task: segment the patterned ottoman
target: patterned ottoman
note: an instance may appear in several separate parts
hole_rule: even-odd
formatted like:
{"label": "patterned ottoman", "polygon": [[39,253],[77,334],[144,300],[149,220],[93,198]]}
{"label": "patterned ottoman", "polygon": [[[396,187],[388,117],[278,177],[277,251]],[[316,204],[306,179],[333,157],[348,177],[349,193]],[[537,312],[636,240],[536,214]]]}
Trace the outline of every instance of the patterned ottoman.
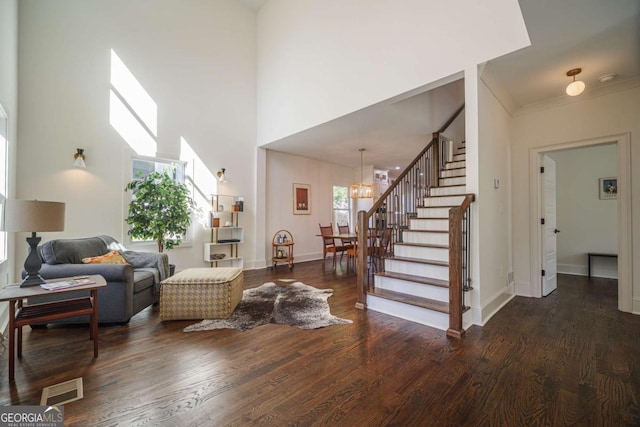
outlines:
{"label": "patterned ottoman", "polygon": [[195,268],[182,271],[162,282],[160,297],[160,320],[228,318],[242,298],[243,292],[243,272],[241,268],[229,267],[221,268]]}

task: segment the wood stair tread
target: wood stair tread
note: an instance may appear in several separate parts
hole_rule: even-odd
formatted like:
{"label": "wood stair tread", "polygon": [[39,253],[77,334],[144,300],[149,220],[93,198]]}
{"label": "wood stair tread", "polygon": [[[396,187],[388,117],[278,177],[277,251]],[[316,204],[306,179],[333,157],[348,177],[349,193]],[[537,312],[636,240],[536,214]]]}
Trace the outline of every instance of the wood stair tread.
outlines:
{"label": "wood stair tread", "polygon": [[453,197],[466,195],[469,193],[463,193],[463,194],[445,195],[437,195],[423,196],[426,198],[432,198],[449,197]]}
{"label": "wood stair tread", "polygon": [[439,249],[449,249],[449,245],[430,244],[418,243],[400,242],[396,242],[395,245],[398,246],[422,247],[434,248]]}
{"label": "wood stair tread", "polygon": [[393,260],[398,261],[409,262],[419,264],[435,265],[437,266],[448,267],[449,263],[445,261],[440,261],[418,258],[393,256],[385,259],[389,260]]}
{"label": "wood stair tread", "polygon": [[447,303],[430,299],[383,289],[375,289],[367,292],[368,294],[395,301],[424,308],[427,309],[447,314],[449,313],[449,304]]}
{"label": "wood stair tread", "polygon": [[439,185],[435,187],[430,188],[432,189],[439,188],[443,188],[460,187],[464,187],[467,185],[465,184],[451,184],[449,185]]}
{"label": "wood stair tread", "polygon": [[416,232],[423,233],[421,232],[428,233],[449,233],[449,230],[419,230],[409,229],[404,231],[415,232]]}
{"label": "wood stair tread", "polygon": [[415,217],[411,219],[428,220],[447,220],[450,218],[446,217]]}
{"label": "wood stair tread", "polygon": [[400,280],[429,285],[447,288],[449,287],[449,282],[445,280],[437,279],[433,278],[401,273],[391,272],[383,272],[379,273],[375,273],[376,276],[386,277]]}

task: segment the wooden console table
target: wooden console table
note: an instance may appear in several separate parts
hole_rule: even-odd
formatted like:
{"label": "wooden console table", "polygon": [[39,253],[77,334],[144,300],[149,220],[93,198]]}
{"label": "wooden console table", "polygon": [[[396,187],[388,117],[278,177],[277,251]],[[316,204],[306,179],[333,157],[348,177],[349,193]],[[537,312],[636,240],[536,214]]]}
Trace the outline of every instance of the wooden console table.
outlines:
{"label": "wooden console table", "polygon": [[592,262],[591,264],[592,257],[602,257],[617,258],[618,256],[617,254],[603,253],[588,253],[588,277],[591,278],[591,268]]}
{"label": "wooden console table", "polygon": [[[94,283],[57,290],[46,290],[38,286],[21,288],[18,284],[8,286],[0,291],[0,301],[9,301],[9,381],[14,380],[15,362],[15,355],[22,357],[22,327],[28,325],[47,322],[63,318],[81,315],[90,315],[90,337],[93,341],[94,347],[94,357],[98,357],[98,300],[97,289],[107,286],[105,279],[99,275],[92,275],[87,278]],[[24,305],[23,300],[30,298],[72,292],[76,291],[90,291],[90,296],[82,298],[68,299],[38,304]],[[50,283],[72,279],[70,278],[47,281]],[[17,347],[16,344],[16,331],[17,333]]]}

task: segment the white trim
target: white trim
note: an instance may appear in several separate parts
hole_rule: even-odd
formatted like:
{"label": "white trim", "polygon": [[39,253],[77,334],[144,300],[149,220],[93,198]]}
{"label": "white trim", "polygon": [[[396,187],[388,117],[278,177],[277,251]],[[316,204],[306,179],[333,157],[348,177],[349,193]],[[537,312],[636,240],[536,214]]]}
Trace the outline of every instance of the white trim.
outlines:
{"label": "white trim", "polygon": [[530,209],[530,240],[531,244],[530,261],[530,296],[541,298],[542,294],[542,287],[539,221],[541,209],[541,189],[539,175],[539,169],[541,165],[541,157],[543,153],[574,148],[578,148],[609,143],[615,143],[617,147],[618,163],[618,196],[617,200],[618,222],[618,309],[625,312],[633,312],[633,294],[632,235],[631,175],[631,146],[629,133],[625,133],[584,140],[567,142],[540,147],[530,148],[529,153]]}

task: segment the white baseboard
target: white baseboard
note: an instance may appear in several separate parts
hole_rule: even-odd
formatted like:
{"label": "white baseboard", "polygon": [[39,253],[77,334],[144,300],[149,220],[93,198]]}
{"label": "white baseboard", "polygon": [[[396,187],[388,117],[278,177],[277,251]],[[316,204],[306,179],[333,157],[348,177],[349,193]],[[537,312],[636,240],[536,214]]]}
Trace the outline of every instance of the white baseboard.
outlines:
{"label": "white baseboard", "polygon": [[[613,268],[611,265],[601,264],[594,265],[595,261],[592,265],[592,277],[614,279],[618,279],[617,268]],[[563,264],[557,263],[557,272],[563,274],[586,276],[588,275],[588,265],[583,265]]]}
{"label": "white baseboard", "polygon": [[482,305],[480,312],[480,318],[477,324],[482,326],[511,300],[516,296],[509,290],[509,285],[498,292],[490,298],[487,302]]}
{"label": "white baseboard", "polygon": [[516,283],[515,286],[515,295],[520,296],[529,297],[533,297],[533,295],[530,284],[528,283]]}

